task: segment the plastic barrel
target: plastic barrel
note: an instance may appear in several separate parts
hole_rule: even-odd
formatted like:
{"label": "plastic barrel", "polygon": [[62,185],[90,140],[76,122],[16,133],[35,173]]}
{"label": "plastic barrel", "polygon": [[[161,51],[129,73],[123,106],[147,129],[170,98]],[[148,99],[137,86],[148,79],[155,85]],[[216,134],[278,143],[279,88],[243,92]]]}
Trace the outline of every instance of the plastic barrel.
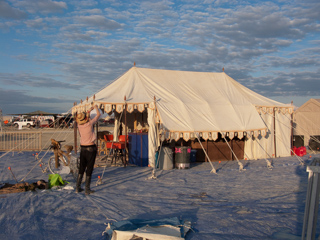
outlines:
{"label": "plastic barrel", "polygon": [[191,147],[182,146],[180,147],[175,147],[175,167],[179,169],[185,169],[190,168],[190,159]]}
{"label": "plastic barrel", "polygon": [[167,147],[162,147],[161,152],[160,151],[158,160],[159,162],[159,169],[166,170],[174,169],[173,168],[174,164],[173,163],[173,153],[171,148]]}

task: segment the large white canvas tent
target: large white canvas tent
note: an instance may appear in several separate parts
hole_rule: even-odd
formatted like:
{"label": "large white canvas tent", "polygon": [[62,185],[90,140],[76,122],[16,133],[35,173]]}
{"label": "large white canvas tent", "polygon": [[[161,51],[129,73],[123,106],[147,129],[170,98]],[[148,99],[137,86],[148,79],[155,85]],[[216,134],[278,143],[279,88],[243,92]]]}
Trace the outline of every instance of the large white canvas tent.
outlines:
{"label": "large white canvas tent", "polygon": [[[301,106],[295,111],[293,115],[294,117],[294,129],[293,134],[295,135],[296,141],[300,141],[303,140],[303,146],[308,146],[309,144],[310,138],[316,142],[319,142],[319,139],[316,139],[316,137],[320,136],[320,99],[310,99]],[[299,139],[300,136],[303,139]],[[315,150],[319,150],[317,149],[312,149]]]}
{"label": "large white canvas tent", "polygon": [[127,112],[139,111],[140,112],[147,111],[149,130],[149,162],[152,166],[154,159],[154,154],[159,136],[159,128],[164,139],[172,139],[177,140],[182,138],[186,141],[199,136],[203,139],[213,141],[217,139],[219,135],[223,137],[245,139],[244,153],[246,158],[251,159],[282,156],[289,156],[291,144],[291,118],[293,110],[292,106],[280,103],[259,95],[240,84],[223,72],[219,73],[203,72],[180,71],[139,68],[134,66],[117,79],[85,101],[73,107],[73,113],[84,111],[90,107],[93,101],[108,113],[114,112],[121,113],[126,105]]}

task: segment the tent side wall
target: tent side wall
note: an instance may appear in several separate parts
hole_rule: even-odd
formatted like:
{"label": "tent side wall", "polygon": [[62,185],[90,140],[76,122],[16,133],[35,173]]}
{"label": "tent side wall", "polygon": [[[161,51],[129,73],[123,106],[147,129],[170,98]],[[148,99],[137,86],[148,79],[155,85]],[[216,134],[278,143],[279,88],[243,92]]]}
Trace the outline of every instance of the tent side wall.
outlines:
{"label": "tent side wall", "polygon": [[245,141],[245,145],[244,152],[245,156],[249,159],[257,159],[275,157],[280,157],[291,156],[291,114],[287,113],[284,114],[280,112],[276,111],[275,113],[261,113],[261,117],[265,123],[268,129],[266,136],[251,137],[247,137]]}
{"label": "tent side wall", "polygon": [[291,154],[291,136],[292,132],[291,125],[291,114],[284,114],[277,112],[276,113],[276,122],[275,120],[276,126],[276,157],[283,157],[290,156]]}
{"label": "tent side wall", "polygon": [[[293,135],[295,136],[296,142],[300,145],[308,146],[311,148],[315,146],[310,146],[310,139],[314,139],[315,136],[317,139],[320,134],[320,99],[310,99],[297,109],[294,113],[294,117],[293,122],[294,122],[293,129]],[[318,140],[314,141],[318,142]]]}

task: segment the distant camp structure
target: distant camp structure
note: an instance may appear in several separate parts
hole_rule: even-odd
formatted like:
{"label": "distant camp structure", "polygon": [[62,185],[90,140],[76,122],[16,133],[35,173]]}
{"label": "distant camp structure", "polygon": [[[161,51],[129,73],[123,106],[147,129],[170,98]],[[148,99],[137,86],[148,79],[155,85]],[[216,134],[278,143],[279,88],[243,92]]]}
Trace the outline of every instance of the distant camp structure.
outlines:
{"label": "distant camp structure", "polygon": [[295,147],[308,146],[311,150],[316,151],[320,151],[320,99],[310,99],[297,109],[294,113],[294,117],[293,121],[294,121],[293,135],[294,145]]}

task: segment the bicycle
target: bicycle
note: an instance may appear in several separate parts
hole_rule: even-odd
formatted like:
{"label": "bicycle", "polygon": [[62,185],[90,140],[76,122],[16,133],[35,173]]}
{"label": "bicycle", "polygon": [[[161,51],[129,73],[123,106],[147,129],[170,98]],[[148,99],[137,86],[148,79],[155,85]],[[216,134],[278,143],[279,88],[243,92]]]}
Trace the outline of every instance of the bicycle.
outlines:
{"label": "bicycle", "polygon": [[48,167],[51,173],[54,174],[67,174],[72,173],[73,176],[75,180],[77,179],[79,168],[79,158],[73,155],[72,155],[71,151],[73,150],[73,146],[71,145],[65,145],[66,151],[65,153],[61,148],[61,142],[66,142],[64,141],[56,141],[55,139],[51,139],[51,149],[53,149],[54,154],[55,155],[50,157],[48,163]]}

